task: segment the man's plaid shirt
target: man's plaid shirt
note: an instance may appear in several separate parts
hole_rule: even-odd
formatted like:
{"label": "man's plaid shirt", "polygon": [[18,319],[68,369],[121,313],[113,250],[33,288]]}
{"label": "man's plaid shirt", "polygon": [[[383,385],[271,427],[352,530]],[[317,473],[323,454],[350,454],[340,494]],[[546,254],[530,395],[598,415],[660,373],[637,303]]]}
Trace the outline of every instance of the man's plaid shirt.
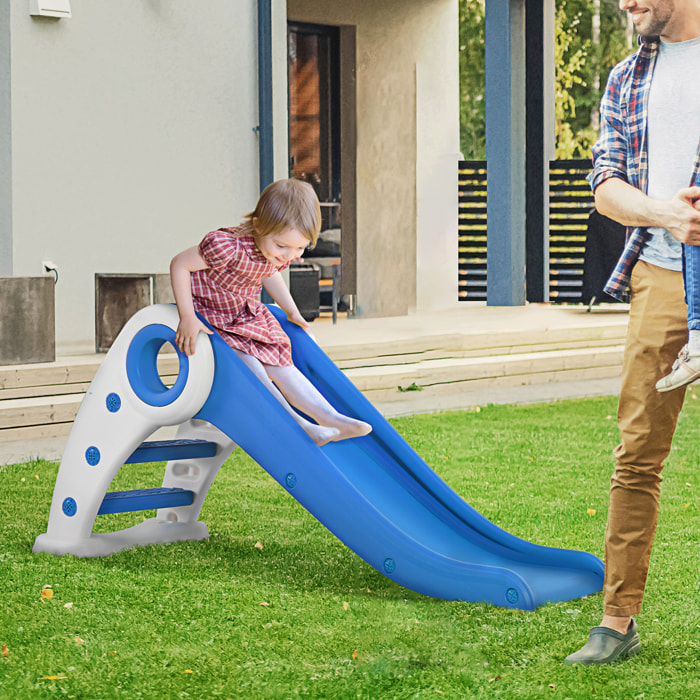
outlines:
{"label": "man's plaid shirt", "polygon": [[[644,38],[637,52],[618,64],[610,73],[600,109],[601,123],[600,135],[593,149],[593,170],[587,178],[594,190],[608,178],[617,177],[646,193],[648,182],[647,122],[649,89],[660,45],[657,38]],[[628,228],[625,248],[605,288],[606,293],[622,301],[629,301],[631,271],[648,237],[647,229],[642,227]],[[691,184],[700,185],[700,146],[699,142]]]}

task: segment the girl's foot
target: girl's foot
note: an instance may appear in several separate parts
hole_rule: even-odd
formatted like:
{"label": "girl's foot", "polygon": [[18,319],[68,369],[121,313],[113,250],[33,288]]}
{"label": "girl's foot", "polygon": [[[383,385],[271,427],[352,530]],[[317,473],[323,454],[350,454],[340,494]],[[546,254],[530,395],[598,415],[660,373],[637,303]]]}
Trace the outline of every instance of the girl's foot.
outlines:
{"label": "girl's foot", "polygon": [[331,427],[321,426],[310,423],[303,428],[307,433],[318,446],[323,446],[329,442],[342,439],[338,437],[340,433],[338,429]]}
{"label": "girl's foot", "polygon": [[700,355],[690,353],[688,345],[684,345],[673,365],[671,373],[656,382],[656,389],[660,392],[667,392],[687,385],[700,379]]}
{"label": "girl's foot", "polygon": [[368,435],[372,430],[372,426],[368,423],[341,415],[335,423],[333,428],[337,428],[338,436],[332,439],[336,441]]}

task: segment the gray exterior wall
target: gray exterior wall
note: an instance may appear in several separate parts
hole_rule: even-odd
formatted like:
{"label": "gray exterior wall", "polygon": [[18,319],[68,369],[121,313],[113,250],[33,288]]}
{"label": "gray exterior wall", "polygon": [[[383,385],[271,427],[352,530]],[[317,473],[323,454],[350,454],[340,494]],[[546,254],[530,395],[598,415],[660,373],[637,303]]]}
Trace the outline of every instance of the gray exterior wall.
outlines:
{"label": "gray exterior wall", "polygon": [[0,0],[0,277],[12,275],[12,181],[11,116],[11,55],[10,32],[10,0]]}
{"label": "gray exterior wall", "polygon": [[[72,19],[30,18],[27,2],[2,2],[3,13],[10,13],[12,109],[11,137],[13,194],[12,219],[13,275],[22,276],[42,274],[41,260],[53,260],[60,270],[56,291],[56,330],[58,347],[78,341],[92,342],[94,331],[94,272],[165,272],[174,253],[198,242],[209,229],[237,223],[254,205],[258,195],[257,90],[256,3],[215,0],[196,6],[185,0],[162,2],[123,0],[116,4],[98,0],[88,3],[74,3]],[[5,159],[7,128],[0,137],[0,152]],[[0,92],[8,81],[0,61]],[[0,198],[6,196],[4,184],[0,186]]]}
{"label": "gray exterior wall", "polygon": [[[135,0],[74,2],[72,19],[31,18],[27,2],[0,1],[0,275],[41,276],[43,260],[54,261],[60,270],[56,293],[56,342],[59,355],[94,348],[94,273],[166,273],[172,256],[218,226],[237,224],[258,198],[257,5],[256,0],[212,0],[197,5],[187,0]],[[357,190],[358,206],[357,252],[359,312],[364,315],[401,315],[410,311],[446,308],[457,304],[458,0],[398,0],[378,3],[374,0],[272,0],[275,178],[288,175],[286,18],[357,27]]]}

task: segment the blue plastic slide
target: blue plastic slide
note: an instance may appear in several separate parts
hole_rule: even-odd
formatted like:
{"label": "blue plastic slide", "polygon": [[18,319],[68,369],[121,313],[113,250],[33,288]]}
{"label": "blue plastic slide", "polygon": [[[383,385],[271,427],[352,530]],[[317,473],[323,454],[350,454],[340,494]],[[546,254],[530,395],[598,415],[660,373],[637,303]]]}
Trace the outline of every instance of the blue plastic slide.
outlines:
{"label": "blue plastic slide", "polygon": [[412,449],[303,330],[287,322],[280,310],[271,307],[292,341],[294,363],[339,411],[371,423],[374,431],[368,436],[328,444],[319,449],[218,335],[211,336],[215,365],[214,383],[206,401],[196,417],[210,422],[234,441],[331,532],[377,570],[403,586],[423,594],[449,600],[482,601],[499,606],[531,610],[545,603],[579,598],[602,590],[604,563],[589,553],[544,547],[524,541],[495,526],[466,503]]}

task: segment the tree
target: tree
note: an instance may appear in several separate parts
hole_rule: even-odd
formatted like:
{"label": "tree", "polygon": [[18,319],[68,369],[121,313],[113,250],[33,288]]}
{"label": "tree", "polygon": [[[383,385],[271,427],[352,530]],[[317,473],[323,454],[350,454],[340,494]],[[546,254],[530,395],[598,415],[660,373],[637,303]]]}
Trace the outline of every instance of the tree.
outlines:
{"label": "tree", "polygon": [[[616,0],[556,0],[555,56],[555,87],[556,157],[588,157],[597,133],[595,115],[610,69],[631,51],[625,13],[619,10]],[[463,155],[468,159],[485,159],[485,40],[484,36],[485,14],[485,0],[459,0],[460,74],[460,142]],[[593,41],[595,22],[599,23],[598,42]]]}
{"label": "tree", "polygon": [[630,53],[626,33],[627,24],[624,13],[610,0],[595,2],[588,0],[557,0],[555,23],[555,93],[556,158],[590,157],[590,149],[598,134],[597,111],[609,71],[620,60]]}
{"label": "tree", "polygon": [[586,87],[585,68],[589,54],[590,40],[577,41],[577,29],[580,22],[580,15],[575,16],[572,22],[568,20],[565,9],[567,3],[563,3],[556,9],[555,20],[555,39],[554,48],[555,70],[555,157],[559,159],[581,157],[590,146],[595,137],[589,124],[574,132],[577,113],[577,102],[574,96],[573,88]]}
{"label": "tree", "polygon": [[460,147],[465,160],[483,160],[485,156],[485,36],[484,25],[485,11],[484,0],[459,0],[460,96]]}

